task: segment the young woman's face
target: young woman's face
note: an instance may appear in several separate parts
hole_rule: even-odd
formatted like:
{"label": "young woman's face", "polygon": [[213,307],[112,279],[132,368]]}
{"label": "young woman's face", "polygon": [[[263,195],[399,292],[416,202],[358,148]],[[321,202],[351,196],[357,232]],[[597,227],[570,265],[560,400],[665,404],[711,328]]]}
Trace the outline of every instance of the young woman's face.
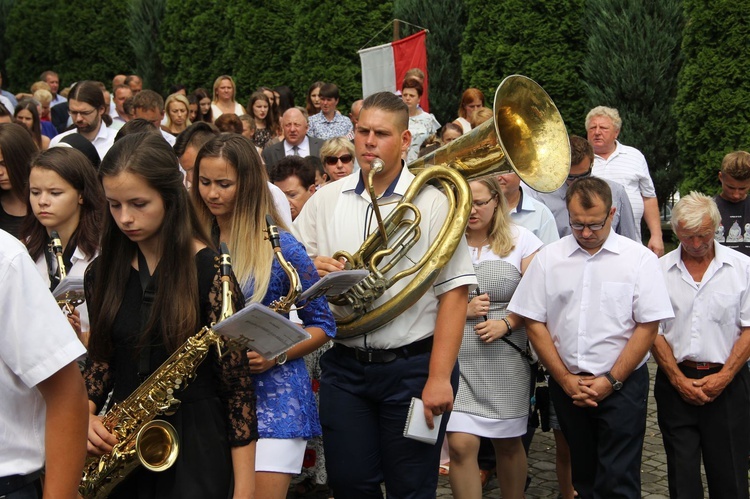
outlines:
{"label": "young woman's face", "polygon": [[163,199],[160,193],[149,185],[141,176],[128,172],[122,172],[116,175],[103,177],[102,182],[110,213],[119,228],[130,240],[139,244],[149,243],[159,238],[161,229],[165,216],[165,208]]}
{"label": "young woman's face", "polygon": [[2,150],[0,150],[0,190],[6,191],[10,191],[12,187],[11,188],[11,183],[7,167],[5,161],[3,157]]}
{"label": "young woman's face", "polygon": [[197,118],[198,112],[198,104],[196,103],[190,103],[189,106],[188,114],[190,122],[195,122]]}
{"label": "young woman's face", "polygon": [[482,107],[483,107],[483,103],[480,99],[476,99],[464,105],[464,109],[466,114],[466,119],[470,121],[475,111]]}
{"label": "young woman's face", "polygon": [[473,203],[470,214],[468,226],[468,231],[476,231],[484,235],[489,233],[494,213],[498,205],[497,197],[499,193],[493,194],[486,185],[479,181],[474,181],[470,183],[473,199]]}
{"label": "young woman's face", "polygon": [[15,122],[24,126],[31,131],[33,124],[33,115],[29,110],[25,109],[21,109],[16,115]]}
{"label": "young woman's face", "polygon": [[310,100],[313,105],[316,109],[320,109],[320,87],[315,87],[310,94]]}
{"label": "young woman's face", "polygon": [[411,88],[407,88],[402,90],[402,98],[405,104],[406,104],[410,111],[416,109],[420,99],[416,89]]}
{"label": "young woman's face", "polygon": [[200,161],[198,178],[199,186],[199,192],[203,201],[214,216],[218,219],[231,217],[234,209],[237,190],[237,169],[223,158],[212,157],[214,158],[204,158]]}
{"label": "young woman's face", "polygon": [[184,126],[186,123],[188,113],[187,109],[183,103],[178,101],[174,101],[169,104],[168,109],[168,113],[172,124],[179,127]]}
{"label": "young woman's face", "polygon": [[258,98],[253,104],[252,110],[254,117],[258,120],[264,120],[268,113],[268,103]]}
{"label": "young woman's face", "polygon": [[79,224],[81,207],[83,203],[82,195],[55,171],[40,167],[33,167],[30,173],[29,182],[30,202],[33,213],[40,223],[50,231],[54,230],[62,231],[67,228],[66,232],[71,233]]}
{"label": "young woman's face", "polygon": [[210,110],[211,106],[211,99],[207,97],[205,97],[199,101],[200,111],[202,115],[206,115]]}

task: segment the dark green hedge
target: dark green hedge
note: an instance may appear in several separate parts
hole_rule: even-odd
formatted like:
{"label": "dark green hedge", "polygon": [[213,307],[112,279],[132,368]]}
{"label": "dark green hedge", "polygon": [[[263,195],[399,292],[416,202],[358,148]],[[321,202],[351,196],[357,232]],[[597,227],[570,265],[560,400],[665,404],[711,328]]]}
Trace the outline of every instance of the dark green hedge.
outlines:
{"label": "dark green hedge", "polygon": [[643,2],[639,0],[587,0],[585,20],[588,36],[586,55],[583,64],[583,74],[588,96],[588,109],[598,105],[610,106],[618,109],[624,123],[618,140],[640,150],[646,158],[655,184],[658,198],[662,202],[674,191],[679,175],[676,133],[677,124],[673,109],[677,86],[683,25],[682,0],[661,0],[657,2]]}
{"label": "dark green hedge", "polygon": [[748,3],[720,0],[709,2],[693,0],[684,0],[687,21],[682,47],[685,63],[679,78],[676,112],[678,119],[678,141],[684,178],[679,190],[684,193],[695,190],[711,194],[719,189],[717,175],[723,156],[730,151],[750,148],[750,59],[750,45],[748,41]]}
{"label": "dark green hedge", "polygon": [[533,79],[547,91],[558,107],[570,131],[580,133],[583,128],[584,102],[584,91],[580,78],[580,65],[583,57],[584,43],[584,34],[581,22],[583,0],[508,0],[488,3],[482,0],[466,0],[468,20],[461,49],[463,54],[463,77],[466,87],[476,87],[482,90],[491,106],[495,90],[503,77],[513,74],[522,74]]}

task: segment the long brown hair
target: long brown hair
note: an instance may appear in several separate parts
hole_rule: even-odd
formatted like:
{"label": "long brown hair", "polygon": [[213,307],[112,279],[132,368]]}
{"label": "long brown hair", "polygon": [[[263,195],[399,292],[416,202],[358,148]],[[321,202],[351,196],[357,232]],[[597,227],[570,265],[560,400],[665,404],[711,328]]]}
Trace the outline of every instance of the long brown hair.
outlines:
{"label": "long brown hair", "polygon": [[30,161],[32,157],[38,150],[28,130],[24,126],[13,123],[0,123],[0,149],[10,182],[11,186],[11,192],[20,200],[24,199],[25,193],[30,171]]}
{"label": "long brown hair", "polygon": [[[63,147],[54,147],[35,156],[31,161],[32,168],[39,168],[55,172],[78,192],[83,201],[81,206],[79,223],[74,235],[68,243],[79,247],[89,259],[93,258],[99,246],[102,213],[105,203],[102,187],[98,181],[96,171],[91,163],[85,155],[76,149]],[[30,190],[27,185],[26,192],[27,214],[24,219],[21,228],[21,239],[25,241],[29,252],[34,261],[41,256],[48,241],[47,228],[35,217],[30,201]]]}
{"label": "long brown hair", "polygon": [[[195,238],[210,246],[209,239],[199,222],[183,185],[183,177],[179,170],[177,157],[170,146],[160,137],[150,132],[127,136],[116,142],[102,161],[99,171],[100,179],[126,172],[139,176],[152,188],[159,192],[164,204],[164,216],[159,235],[161,256],[156,281],[156,289],[152,310],[141,339],[149,338],[153,330],[159,330],[168,351],[173,351],[200,328],[199,297],[194,245]],[[112,345],[109,332],[122,303],[137,245],[121,232],[111,214],[107,213],[103,222],[101,249],[89,311],[92,327],[88,353],[96,360],[106,361],[111,354]]]}

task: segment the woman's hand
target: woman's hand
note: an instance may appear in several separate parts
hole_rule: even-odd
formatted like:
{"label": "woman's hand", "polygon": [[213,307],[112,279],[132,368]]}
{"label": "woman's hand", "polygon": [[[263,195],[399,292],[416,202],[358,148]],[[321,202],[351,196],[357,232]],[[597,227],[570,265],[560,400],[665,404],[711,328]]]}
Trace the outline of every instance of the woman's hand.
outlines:
{"label": "woman's hand", "polygon": [[80,312],[76,309],[72,307],[72,311],[67,314],[67,318],[80,340],[82,334],[81,327]]}
{"label": "woman's hand", "polygon": [[501,338],[507,334],[508,330],[507,326],[503,320],[489,320],[480,323],[475,326],[474,329],[479,338],[486,343],[490,343]]}
{"label": "woman's hand", "polygon": [[94,456],[100,456],[112,451],[114,445],[118,443],[117,437],[109,432],[102,423],[101,417],[90,413],[89,418],[89,424],[87,450],[88,454]]}
{"label": "woman's hand", "polygon": [[268,370],[276,365],[276,358],[269,360],[264,358],[264,357],[253,351],[248,351],[247,356],[249,360],[250,372],[253,374],[259,374],[264,372]]}
{"label": "woman's hand", "polygon": [[467,309],[467,318],[473,318],[482,317],[486,316],[489,310],[490,300],[488,295],[489,294],[485,293],[472,299],[469,303]]}

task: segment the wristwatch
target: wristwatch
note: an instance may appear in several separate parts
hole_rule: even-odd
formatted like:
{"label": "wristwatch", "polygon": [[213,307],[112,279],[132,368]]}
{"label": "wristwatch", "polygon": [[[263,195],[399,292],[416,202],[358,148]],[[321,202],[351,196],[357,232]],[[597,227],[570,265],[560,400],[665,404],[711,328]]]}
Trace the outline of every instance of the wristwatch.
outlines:
{"label": "wristwatch", "polygon": [[612,376],[610,372],[606,372],[604,375],[611,384],[614,391],[618,391],[623,388],[623,383]]}
{"label": "wristwatch", "polygon": [[276,365],[280,365],[278,366],[285,364],[287,361],[287,355],[286,353],[282,353],[276,357]]}

